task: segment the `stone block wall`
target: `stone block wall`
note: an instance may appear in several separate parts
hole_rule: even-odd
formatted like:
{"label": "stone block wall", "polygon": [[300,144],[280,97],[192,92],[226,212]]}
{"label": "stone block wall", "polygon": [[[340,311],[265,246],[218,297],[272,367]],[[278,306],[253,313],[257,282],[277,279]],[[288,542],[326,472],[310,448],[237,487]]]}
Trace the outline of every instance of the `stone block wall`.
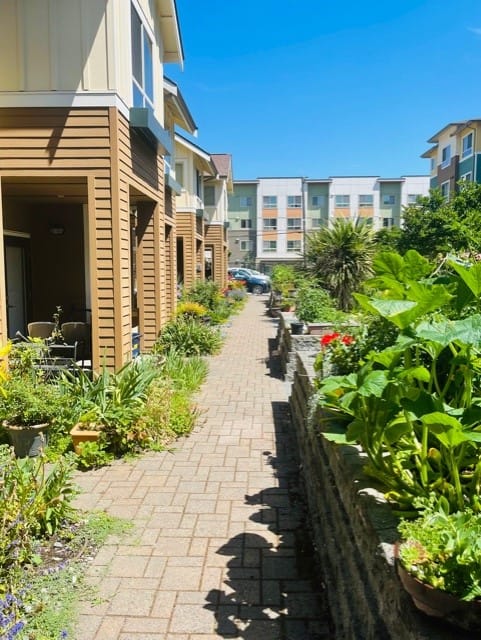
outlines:
{"label": "stone block wall", "polygon": [[286,343],[286,369],[292,377],[290,407],[297,440],[305,492],[309,508],[313,537],[336,631],[335,640],[442,640],[465,639],[473,636],[424,615],[417,610],[404,590],[397,575],[394,560],[394,543],[397,538],[397,521],[381,492],[362,474],[363,455],[358,447],[334,444],[322,433],[323,415],[315,405],[313,361],[318,350],[296,349],[297,341],[288,349],[289,338],[281,333],[279,338]]}

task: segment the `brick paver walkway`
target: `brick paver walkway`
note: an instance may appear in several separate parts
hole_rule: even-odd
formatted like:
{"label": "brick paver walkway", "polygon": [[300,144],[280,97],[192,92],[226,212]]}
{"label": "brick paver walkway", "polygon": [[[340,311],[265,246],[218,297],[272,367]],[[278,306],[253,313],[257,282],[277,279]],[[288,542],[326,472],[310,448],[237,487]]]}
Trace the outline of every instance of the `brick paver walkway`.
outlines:
{"label": "brick paver walkway", "polygon": [[79,507],[104,510],[135,522],[135,533],[119,540],[113,540],[101,549],[89,570],[90,580],[98,587],[98,603],[84,603],[75,640],[212,640],[220,638],[241,638],[245,640],[330,640],[327,617],[321,597],[321,585],[309,575],[313,564],[302,523],[304,513],[299,496],[287,404],[287,389],[268,356],[276,334],[276,321],[266,315],[265,298],[252,296],[243,312],[233,319],[221,354],[211,359],[209,376],[197,398],[204,415],[199,426],[190,437],[178,442],[174,451],[149,454],[130,462],[118,462],[107,468],[78,475],[77,480],[85,491],[78,500]]}

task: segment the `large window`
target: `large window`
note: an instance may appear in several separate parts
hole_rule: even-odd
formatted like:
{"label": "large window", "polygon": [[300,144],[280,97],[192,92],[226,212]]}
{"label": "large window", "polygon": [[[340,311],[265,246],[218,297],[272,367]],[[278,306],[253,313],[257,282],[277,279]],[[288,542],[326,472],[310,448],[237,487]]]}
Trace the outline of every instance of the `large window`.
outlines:
{"label": "large window", "polygon": [[302,221],[301,218],[288,218],[287,221],[287,229],[290,230],[301,230],[302,225]]}
{"label": "large window", "polygon": [[240,224],[241,229],[251,229],[252,227],[252,220],[248,219],[241,219]]}
{"label": "large window", "polygon": [[325,195],[313,195],[311,200],[311,204],[313,208],[319,208],[325,205]]}
{"label": "large window", "polygon": [[302,197],[299,195],[288,195],[287,198],[287,207],[290,208],[301,208],[302,204]]}
{"label": "large window", "polygon": [[240,207],[244,208],[249,207],[252,205],[252,197],[250,196],[240,196],[239,199],[239,203]]}
{"label": "large window", "polygon": [[449,166],[451,158],[451,149],[450,144],[442,149],[441,166],[443,168]]}
{"label": "large window", "polygon": [[393,226],[393,219],[391,218],[383,218],[383,227],[389,228]]}
{"label": "large window", "polygon": [[153,66],[152,43],[138,14],[131,4],[131,29],[132,51],[132,71],[133,107],[140,107],[153,106],[154,97],[153,92]]}
{"label": "large window", "polygon": [[408,205],[412,205],[417,204],[418,198],[422,197],[421,196],[421,194],[408,194],[407,197],[407,201]]}
{"label": "large window", "polygon": [[277,250],[277,241],[273,240],[267,240],[263,241],[263,251],[266,252],[273,252]]}
{"label": "large window", "polygon": [[277,207],[277,196],[263,196],[263,208],[268,209],[276,209]]}
{"label": "large window", "polygon": [[359,208],[369,208],[373,207],[374,202],[374,198],[373,194],[363,194],[359,195]]}
{"label": "large window", "polygon": [[317,229],[321,227],[322,225],[322,219],[320,218],[312,218],[311,221],[311,228],[313,229]]}
{"label": "large window", "polygon": [[253,241],[249,240],[241,240],[240,243],[240,250],[243,251],[252,251],[253,249]]}
{"label": "large window", "polygon": [[215,206],[215,187],[212,185],[205,185],[204,188],[204,205],[207,206]]}
{"label": "large window", "polygon": [[336,195],[335,198],[335,207],[338,208],[349,208],[350,206],[350,196],[348,195]]}
{"label": "large window", "polygon": [[449,197],[450,189],[450,185],[449,181],[445,181],[447,182],[443,182],[440,187],[442,196],[446,199],[450,198]]}
{"label": "large window", "polygon": [[396,198],[394,194],[384,194],[382,200],[383,205],[392,206],[396,204]]}
{"label": "large window", "polygon": [[266,230],[276,230],[277,228],[277,219],[275,218],[265,218],[263,221],[263,229]]}
{"label": "large window", "polygon": [[473,151],[473,134],[472,132],[462,138],[462,158],[468,157],[468,156],[472,155]]}
{"label": "large window", "polygon": [[184,164],[182,163],[175,163],[175,178],[178,183],[183,187],[185,186],[184,181]]}
{"label": "large window", "polygon": [[300,252],[301,250],[301,240],[288,240],[287,243],[287,251],[290,252]]}

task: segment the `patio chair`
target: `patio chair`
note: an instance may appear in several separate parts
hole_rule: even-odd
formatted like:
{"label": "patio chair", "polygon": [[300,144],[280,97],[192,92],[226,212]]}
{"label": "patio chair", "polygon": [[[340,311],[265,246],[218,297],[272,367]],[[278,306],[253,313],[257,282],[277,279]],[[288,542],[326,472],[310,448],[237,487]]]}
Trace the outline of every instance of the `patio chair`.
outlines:
{"label": "patio chair", "polygon": [[66,322],[61,325],[61,331],[66,344],[70,345],[77,344],[77,357],[81,366],[84,366],[86,360],[90,358],[90,346],[91,334],[90,325],[83,322]]}
{"label": "patio chair", "polygon": [[29,337],[36,338],[46,339],[50,337],[55,327],[55,323],[51,322],[38,321],[36,322],[32,322],[27,324],[28,333]]}

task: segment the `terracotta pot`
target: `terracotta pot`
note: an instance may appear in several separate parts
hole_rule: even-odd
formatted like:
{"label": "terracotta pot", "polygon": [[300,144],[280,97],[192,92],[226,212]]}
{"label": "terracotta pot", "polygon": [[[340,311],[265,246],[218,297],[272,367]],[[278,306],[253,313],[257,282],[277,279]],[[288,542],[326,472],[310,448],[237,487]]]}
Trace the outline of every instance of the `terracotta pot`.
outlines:
{"label": "terracotta pot", "polygon": [[440,590],[422,582],[407,571],[398,560],[397,564],[398,574],[405,589],[411,597],[415,606],[420,610],[430,616],[442,618],[459,627],[468,630],[472,630],[481,629],[481,600],[466,601],[462,600],[456,596],[445,591]]}
{"label": "terracotta pot", "polygon": [[80,450],[79,445],[84,442],[96,442],[99,438],[101,430],[85,429],[82,423],[78,423],[71,429],[70,433],[73,443],[75,453],[79,454]]}

